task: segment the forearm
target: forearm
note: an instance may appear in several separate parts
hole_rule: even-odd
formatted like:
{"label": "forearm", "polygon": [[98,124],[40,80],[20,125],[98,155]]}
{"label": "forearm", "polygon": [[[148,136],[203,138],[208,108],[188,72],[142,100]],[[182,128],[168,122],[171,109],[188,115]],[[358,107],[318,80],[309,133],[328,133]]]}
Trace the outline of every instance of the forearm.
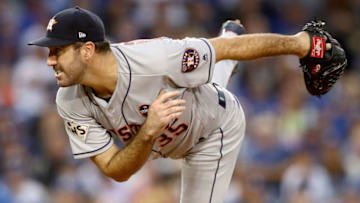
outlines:
{"label": "forearm", "polygon": [[99,168],[105,175],[112,178],[117,181],[125,181],[131,177],[135,173],[143,166],[150,156],[153,144],[152,135],[149,133],[153,133],[148,130],[143,124],[139,131],[133,140],[123,149],[119,150],[115,144],[110,149],[103,153],[91,158],[91,159]]}
{"label": "forearm", "polygon": [[260,34],[247,34],[239,36],[228,38],[221,37],[210,39],[210,41],[215,48],[216,56],[216,62],[224,59],[243,60],[247,60],[256,59],[262,57],[279,55],[290,54],[299,56],[301,58],[307,54],[310,47],[309,37],[308,34],[304,32],[301,32],[295,35],[285,35],[264,33]]}

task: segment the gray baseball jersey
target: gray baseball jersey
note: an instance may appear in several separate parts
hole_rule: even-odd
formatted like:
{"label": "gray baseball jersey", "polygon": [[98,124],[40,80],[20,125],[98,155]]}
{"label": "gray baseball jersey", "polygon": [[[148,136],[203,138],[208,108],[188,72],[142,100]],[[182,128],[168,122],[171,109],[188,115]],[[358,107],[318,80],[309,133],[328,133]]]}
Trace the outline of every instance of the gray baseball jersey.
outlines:
{"label": "gray baseball jersey", "polygon": [[186,100],[186,109],[181,116],[169,124],[163,134],[158,137],[154,146],[153,151],[159,155],[174,158],[179,158],[196,144],[200,137],[205,137],[218,126],[215,125],[218,105],[218,93],[215,87],[210,83],[214,69],[215,59],[214,50],[208,40],[204,39],[187,38],[182,40],[175,40],[167,38],[160,38],[151,40],[139,40],[118,44],[113,44],[111,48],[116,58],[118,65],[118,79],[115,91],[108,102],[96,96],[90,88],[79,85],[63,88],[59,88],[56,101],[59,114],[64,119],[74,158],[90,157],[105,151],[113,144],[113,136],[118,136],[125,144],[131,141],[146,118],[149,105],[155,100],[162,89],[169,90],[177,90],[181,92],[180,96]]}

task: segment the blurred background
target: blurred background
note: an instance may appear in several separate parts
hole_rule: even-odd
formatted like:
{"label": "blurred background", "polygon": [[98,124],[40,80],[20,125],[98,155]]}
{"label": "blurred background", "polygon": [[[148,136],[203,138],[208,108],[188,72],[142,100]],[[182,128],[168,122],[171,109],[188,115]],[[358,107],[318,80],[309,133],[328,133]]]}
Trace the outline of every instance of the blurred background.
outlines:
{"label": "blurred background", "polygon": [[121,42],[141,38],[150,38],[165,36],[174,38],[193,37],[216,37],[224,20],[240,18],[249,33],[268,32],[291,34],[297,33],[306,22],[315,18],[326,20],[328,29],[343,44],[349,59],[349,65],[343,77],[334,87],[331,92],[320,99],[309,96],[305,89],[301,70],[297,58],[290,56],[272,57],[239,64],[239,72],[233,77],[229,87],[238,97],[243,106],[247,120],[246,135],[225,203],[356,203],[360,202],[360,23],[360,0],[355,0],[155,0],[0,0],[0,203],[168,203],[179,202],[179,162],[171,160],[161,160],[150,162],[127,182],[117,183],[103,176],[90,160],[73,160],[68,139],[55,107],[56,83],[52,70],[46,66],[47,49],[26,46],[25,43],[44,35],[49,18],[60,10],[77,5],[96,12],[104,21],[110,42]]}

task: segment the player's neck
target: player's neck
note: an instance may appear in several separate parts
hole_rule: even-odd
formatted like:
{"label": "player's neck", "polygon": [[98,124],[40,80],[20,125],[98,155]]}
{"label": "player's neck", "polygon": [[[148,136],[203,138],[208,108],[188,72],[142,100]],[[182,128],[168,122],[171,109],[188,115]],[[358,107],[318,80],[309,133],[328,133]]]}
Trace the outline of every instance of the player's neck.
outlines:
{"label": "player's neck", "polygon": [[89,63],[88,71],[86,75],[82,84],[92,88],[95,92],[98,97],[107,98],[111,97],[116,87],[118,77],[117,68],[117,64],[114,56],[111,50],[109,53],[103,54],[98,54],[94,59],[90,65]]}

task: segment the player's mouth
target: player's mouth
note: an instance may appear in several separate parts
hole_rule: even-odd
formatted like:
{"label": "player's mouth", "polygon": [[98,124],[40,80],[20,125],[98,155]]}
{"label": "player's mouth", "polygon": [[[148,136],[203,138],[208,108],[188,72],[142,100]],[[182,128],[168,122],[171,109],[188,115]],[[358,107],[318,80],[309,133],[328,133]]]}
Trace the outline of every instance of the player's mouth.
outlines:
{"label": "player's mouth", "polygon": [[57,79],[61,79],[60,78],[63,73],[64,72],[59,71],[55,71],[55,76]]}
{"label": "player's mouth", "polygon": [[55,76],[58,80],[61,76],[63,72],[59,70],[56,70],[54,67]]}
{"label": "player's mouth", "polygon": [[54,67],[53,68],[53,69],[55,73],[55,76],[58,80],[60,78],[63,72],[61,70]]}

